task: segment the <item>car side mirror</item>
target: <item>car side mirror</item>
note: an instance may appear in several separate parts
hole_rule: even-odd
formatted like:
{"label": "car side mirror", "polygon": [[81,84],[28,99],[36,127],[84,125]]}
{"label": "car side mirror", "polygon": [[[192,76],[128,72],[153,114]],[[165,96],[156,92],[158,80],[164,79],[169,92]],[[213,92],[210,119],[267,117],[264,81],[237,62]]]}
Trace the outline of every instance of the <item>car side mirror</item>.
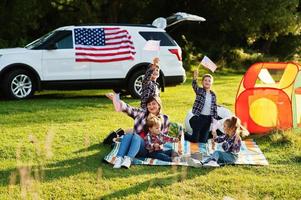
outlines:
{"label": "car side mirror", "polygon": [[55,43],[50,43],[48,44],[46,49],[49,50],[57,49],[57,47]]}

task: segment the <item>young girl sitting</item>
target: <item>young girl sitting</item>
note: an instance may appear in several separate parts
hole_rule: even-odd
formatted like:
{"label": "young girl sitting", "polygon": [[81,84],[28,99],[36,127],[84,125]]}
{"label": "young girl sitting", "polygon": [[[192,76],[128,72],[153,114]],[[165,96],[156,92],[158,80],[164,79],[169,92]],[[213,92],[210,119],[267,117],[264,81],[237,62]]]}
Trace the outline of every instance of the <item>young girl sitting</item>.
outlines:
{"label": "young girl sitting", "polygon": [[149,115],[146,122],[146,125],[148,132],[144,139],[145,141],[145,147],[148,151],[148,157],[170,162],[174,161],[175,162],[180,161],[179,157],[175,157],[179,155],[174,151],[172,150],[163,150],[163,145],[167,142],[178,142],[179,140],[178,138],[174,138],[162,133],[161,130],[161,121],[160,116],[150,115]]}
{"label": "young girl sitting", "polygon": [[236,117],[233,116],[232,118],[225,120],[224,125],[224,130],[225,134],[221,136],[216,137],[218,136],[215,134],[213,134],[213,138],[214,142],[221,143],[223,143],[221,148],[225,151],[220,151],[216,150],[212,155],[212,156],[203,162],[203,166],[208,166],[217,167],[221,164],[233,164],[237,160],[241,145],[241,138],[240,136],[242,132],[241,127],[240,120]]}

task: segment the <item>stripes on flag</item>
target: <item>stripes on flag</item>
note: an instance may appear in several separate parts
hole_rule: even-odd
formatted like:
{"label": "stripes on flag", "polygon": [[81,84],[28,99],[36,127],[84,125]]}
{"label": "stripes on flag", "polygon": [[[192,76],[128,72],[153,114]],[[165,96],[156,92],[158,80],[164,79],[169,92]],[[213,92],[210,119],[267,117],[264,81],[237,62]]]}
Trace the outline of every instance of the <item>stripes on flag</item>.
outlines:
{"label": "stripes on flag", "polygon": [[216,63],[214,63],[206,56],[205,55],[201,62],[202,65],[209,69],[213,72],[216,70],[217,66],[214,64]]}
{"label": "stripes on flag", "polygon": [[133,60],[135,53],[135,48],[128,31],[117,27],[115,28],[74,28],[75,38],[75,56],[76,62],[98,62],[102,63],[107,62],[113,62],[129,60]]}

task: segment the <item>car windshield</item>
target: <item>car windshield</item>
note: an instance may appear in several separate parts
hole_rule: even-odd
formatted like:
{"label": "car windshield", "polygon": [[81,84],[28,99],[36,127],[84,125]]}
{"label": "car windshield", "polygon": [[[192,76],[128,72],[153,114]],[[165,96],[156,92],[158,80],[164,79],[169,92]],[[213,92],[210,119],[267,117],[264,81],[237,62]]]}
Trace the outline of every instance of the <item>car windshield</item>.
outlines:
{"label": "car windshield", "polygon": [[36,40],[26,45],[25,48],[30,49],[34,49],[39,46],[43,43],[56,32],[54,31],[52,31],[48,33]]}

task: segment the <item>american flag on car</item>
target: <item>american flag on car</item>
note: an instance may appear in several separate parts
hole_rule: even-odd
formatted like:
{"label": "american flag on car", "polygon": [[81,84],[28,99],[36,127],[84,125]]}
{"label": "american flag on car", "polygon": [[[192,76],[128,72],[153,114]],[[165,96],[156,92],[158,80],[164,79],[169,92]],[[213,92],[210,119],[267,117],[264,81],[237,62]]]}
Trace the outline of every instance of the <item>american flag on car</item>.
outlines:
{"label": "american flag on car", "polygon": [[128,31],[120,28],[110,27],[105,28],[74,28],[75,38],[75,56],[76,62],[113,62],[129,60],[134,60],[135,48],[132,41]]}

